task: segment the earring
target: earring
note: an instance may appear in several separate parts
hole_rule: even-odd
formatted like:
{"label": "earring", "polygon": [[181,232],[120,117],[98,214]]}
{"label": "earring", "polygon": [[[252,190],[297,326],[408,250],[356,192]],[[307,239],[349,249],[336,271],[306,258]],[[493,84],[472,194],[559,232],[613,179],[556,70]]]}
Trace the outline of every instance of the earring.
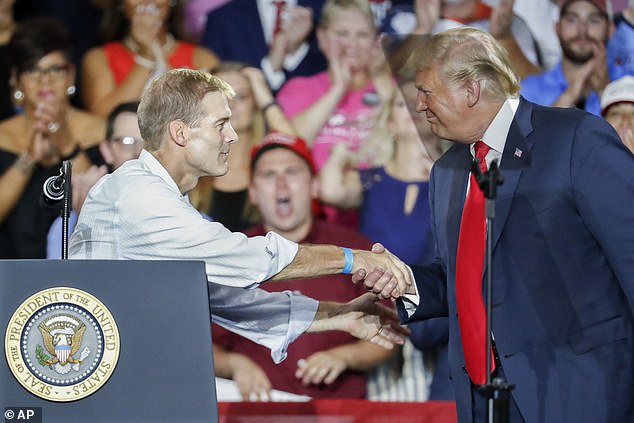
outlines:
{"label": "earring", "polygon": [[21,102],[24,98],[24,92],[18,89],[16,89],[13,94],[14,98],[17,102]]}
{"label": "earring", "polygon": [[66,92],[67,91],[68,96],[73,96],[75,94],[76,90],[76,89],[75,85],[71,85],[67,88]]}

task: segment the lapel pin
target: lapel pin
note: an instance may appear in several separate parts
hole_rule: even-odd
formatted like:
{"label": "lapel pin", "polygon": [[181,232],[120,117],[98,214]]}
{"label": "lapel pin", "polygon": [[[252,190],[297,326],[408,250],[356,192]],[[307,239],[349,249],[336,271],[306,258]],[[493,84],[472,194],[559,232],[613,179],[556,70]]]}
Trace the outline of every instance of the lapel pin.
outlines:
{"label": "lapel pin", "polygon": [[518,148],[516,148],[514,153],[514,157],[521,158],[521,157],[523,153],[523,151]]}

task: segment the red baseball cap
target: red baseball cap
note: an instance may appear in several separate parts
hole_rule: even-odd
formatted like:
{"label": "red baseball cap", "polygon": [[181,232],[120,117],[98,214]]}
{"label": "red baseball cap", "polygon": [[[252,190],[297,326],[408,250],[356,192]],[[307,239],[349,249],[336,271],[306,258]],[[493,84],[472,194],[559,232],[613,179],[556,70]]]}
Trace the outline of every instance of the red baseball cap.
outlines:
{"label": "red baseball cap", "polygon": [[260,143],[253,146],[250,152],[251,161],[250,166],[252,172],[259,157],[265,152],[277,148],[285,148],[295,153],[307,162],[312,173],[317,175],[316,167],[313,160],[311,151],[304,140],[298,136],[277,132],[271,132],[265,136]]}

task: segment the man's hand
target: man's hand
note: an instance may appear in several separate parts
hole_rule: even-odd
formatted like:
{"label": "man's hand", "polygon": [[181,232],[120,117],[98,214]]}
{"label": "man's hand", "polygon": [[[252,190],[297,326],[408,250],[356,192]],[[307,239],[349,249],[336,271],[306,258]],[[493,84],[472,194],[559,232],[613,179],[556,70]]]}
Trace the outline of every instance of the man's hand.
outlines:
{"label": "man's hand", "polygon": [[490,17],[490,33],[497,39],[501,39],[511,35],[511,27],[513,15],[513,8],[514,0],[501,0],[498,5],[493,10]]}
{"label": "man's hand", "polygon": [[315,352],[305,359],[298,360],[297,369],[295,373],[295,377],[302,380],[303,385],[308,385],[313,384],[317,385],[322,383],[326,384],[330,384],[334,382],[340,374],[344,372],[347,368],[345,359],[330,350]]}
{"label": "man's hand", "polygon": [[441,0],[415,0],[414,7],[417,20],[417,24],[413,32],[416,34],[430,34],[440,18],[441,12]]}
{"label": "man's hand", "polygon": [[229,362],[232,374],[231,377],[237,385],[242,397],[243,401],[270,401],[271,395],[271,383],[263,370],[254,362],[249,358],[241,354],[235,353],[230,353]]}
{"label": "man's hand", "polygon": [[321,332],[331,330],[339,330],[347,332],[360,339],[367,340],[387,349],[392,349],[395,344],[402,345],[405,341],[405,337],[410,333],[409,329],[399,324],[398,316],[395,310],[378,303],[380,298],[376,295],[371,293],[367,293],[347,303],[320,301],[318,310],[311,326],[307,329],[307,333]]}
{"label": "man's hand", "polygon": [[[378,279],[366,279],[364,283],[367,289],[377,294],[383,299],[392,298],[397,298],[409,291],[413,284],[410,268],[392,254],[380,243],[375,243],[372,247],[371,252],[360,250],[355,251],[353,270],[353,274],[362,269],[369,273],[374,270],[381,272],[382,276]],[[355,278],[352,281],[356,283]]]}
{"label": "man's hand", "polygon": [[286,54],[292,54],[299,48],[301,44],[307,40],[313,28],[313,13],[311,8],[299,6],[296,6],[284,13],[284,18],[281,35],[286,39]]}

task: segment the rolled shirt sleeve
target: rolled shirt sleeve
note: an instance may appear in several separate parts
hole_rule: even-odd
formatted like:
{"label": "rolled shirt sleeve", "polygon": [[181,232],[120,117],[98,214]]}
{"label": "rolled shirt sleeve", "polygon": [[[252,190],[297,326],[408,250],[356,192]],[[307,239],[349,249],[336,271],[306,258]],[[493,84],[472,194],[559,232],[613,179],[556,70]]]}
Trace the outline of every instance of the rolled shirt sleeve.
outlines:
{"label": "rolled shirt sleeve", "polygon": [[254,289],[244,289],[209,283],[210,302],[212,309],[213,321],[230,330],[270,349],[272,358],[275,363],[279,363],[286,358],[288,345],[308,329],[313,320],[319,304],[318,301],[290,291],[276,292],[269,292],[258,288]]}

